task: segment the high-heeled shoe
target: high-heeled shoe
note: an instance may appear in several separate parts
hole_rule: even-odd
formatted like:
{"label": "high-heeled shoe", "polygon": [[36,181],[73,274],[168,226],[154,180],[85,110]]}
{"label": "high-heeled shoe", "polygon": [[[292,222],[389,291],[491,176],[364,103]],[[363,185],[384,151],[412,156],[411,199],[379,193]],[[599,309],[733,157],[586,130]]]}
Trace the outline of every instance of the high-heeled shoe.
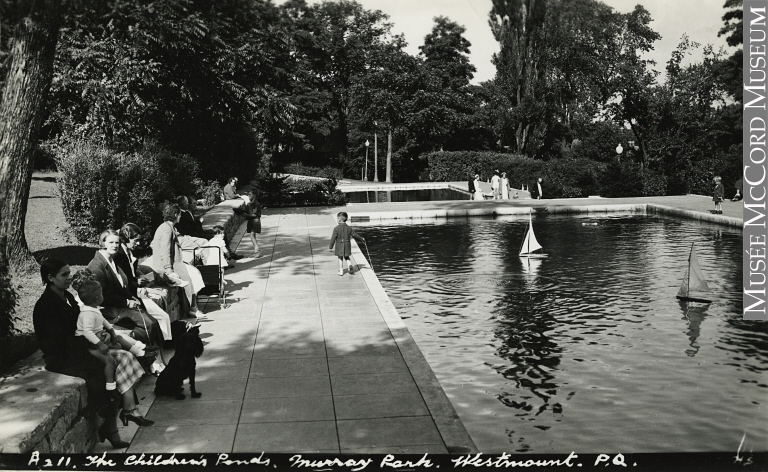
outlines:
{"label": "high-heeled shoe", "polygon": [[129,447],[130,443],[121,440],[118,431],[115,431],[110,434],[106,433],[100,427],[98,430],[98,437],[100,442],[104,443],[107,439],[114,449],[124,449]]}
{"label": "high-heeled shoe", "polygon": [[146,419],[142,416],[132,414],[132,412],[137,410],[131,410],[130,413],[125,410],[122,410],[119,417],[122,422],[124,426],[127,426],[129,421],[133,422],[140,426],[150,426],[154,424],[154,421]]}

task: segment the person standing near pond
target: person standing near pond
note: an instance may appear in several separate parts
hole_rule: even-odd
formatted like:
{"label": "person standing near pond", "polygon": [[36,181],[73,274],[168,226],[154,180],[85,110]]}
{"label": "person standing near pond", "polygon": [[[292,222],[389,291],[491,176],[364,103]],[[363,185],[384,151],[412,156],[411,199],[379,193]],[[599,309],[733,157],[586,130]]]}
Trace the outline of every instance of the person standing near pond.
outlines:
{"label": "person standing near pond", "polygon": [[501,188],[500,190],[501,181],[498,170],[495,170],[492,178],[491,179],[491,186],[494,200],[497,200],[501,198]]}
{"label": "person standing near pond", "polygon": [[474,194],[473,199],[477,201],[481,201],[485,199],[484,198],[481,188],[480,183],[480,178],[479,174],[475,174],[475,179],[473,183],[474,185]]}
{"label": "person standing near pond", "polygon": [[510,199],[509,192],[510,188],[509,187],[509,180],[507,176],[506,172],[502,172],[500,186],[501,184],[501,199],[506,200]]}
{"label": "person standing near pond", "polygon": [[470,174],[470,176],[468,180],[468,191],[470,195],[470,200],[474,199],[475,187],[473,178]]}
{"label": "person standing near pond", "polygon": [[246,206],[246,212],[244,215],[247,219],[246,233],[247,233],[252,243],[254,250],[252,257],[257,258],[261,256],[260,248],[256,239],[256,235],[261,233],[262,228],[261,221],[262,208],[260,203],[258,200],[258,192],[255,188],[251,190],[249,198],[250,202]]}
{"label": "person standing near pond", "polygon": [[352,228],[347,225],[348,215],[346,212],[341,212],[336,215],[338,224],[334,229],[330,240],[329,251],[335,247],[335,254],[338,258],[339,266],[339,270],[338,275],[343,276],[344,272],[343,263],[347,262],[349,274],[353,274],[353,266],[350,259],[351,251],[351,238],[365,242],[364,238],[360,237]]}
{"label": "person standing near pond", "polygon": [[[70,266],[58,259],[47,259],[40,264],[40,272],[45,289],[35,305],[33,312],[33,320],[34,330],[48,371],[84,379],[88,390],[88,406],[105,420],[98,432],[99,439],[102,443],[107,439],[114,448],[127,448],[130,444],[121,440],[116,420],[120,404],[108,394],[105,388],[106,380],[103,367],[98,360],[76,345],[75,336],[80,309],[73,295],[68,292],[72,281]],[[122,407],[137,418],[142,418],[136,409],[137,399],[134,390],[134,385],[143,374],[143,369],[133,355],[124,351],[117,355],[117,372],[121,382],[116,389],[121,395]],[[152,424],[150,420],[145,420],[146,427]]]}
{"label": "person standing near pond", "polygon": [[718,214],[722,214],[721,205],[724,195],[724,188],[722,184],[721,178],[719,175],[714,177],[715,186],[713,200],[715,203],[715,208],[714,213]]}
{"label": "person standing near pond", "polygon": [[540,177],[539,177],[536,182],[532,189],[535,194],[535,196],[532,192],[532,198],[539,199],[539,200],[543,198],[542,178]]}

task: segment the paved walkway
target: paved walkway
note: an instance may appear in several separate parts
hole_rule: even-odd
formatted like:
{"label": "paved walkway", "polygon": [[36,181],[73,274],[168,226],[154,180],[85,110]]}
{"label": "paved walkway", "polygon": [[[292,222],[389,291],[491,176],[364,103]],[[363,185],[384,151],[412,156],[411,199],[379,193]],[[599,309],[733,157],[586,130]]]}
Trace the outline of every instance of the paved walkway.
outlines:
{"label": "paved walkway", "polygon": [[[200,329],[207,348],[198,365],[197,384],[203,398],[179,400],[153,397],[154,377],[145,378],[138,389],[142,411],[157,423],[151,427],[121,426],[121,436],[132,443],[126,452],[262,452],[395,453],[476,452],[475,447],[438,382],[358,248],[354,246],[353,259],[359,269],[352,275],[337,276],[337,259],[327,247],[337,209],[319,208],[265,210],[260,241],[263,257],[242,259],[226,273],[229,306],[221,309],[215,299],[202,305],[207,317]],[[430,216],[440,207],[475,214],[533,207],[553,211],[570,206],[598,208],[608,205],[644,205],[650,202],[691,216],[729,223],[741,219],[741,203],[723,202],[724,215],[710,215],[711,199],[697,196],[632,199],[587,199],[499,202],[423,202],[351,205],[345,208],[351,215],[402,214]],[[253,253],[243,226],[235,236],[240,254]],[[101,445],[94,452],[109,451]]]}
{"label": "paved walkway", "polygon": [[[335,222],[329,209],[291,209],[264,213],[261,259],[243,258],[226,275],[230,306],[221,310],[214,299],[203,306],[207,317],[200,329],[207,348],[198,363],[197,386],[203,397],[183,400],[153,398],[154,378],[145,378],[138,390],[146,416],[157,423],[151,427],[120,427],[124,440],[135,434],[126,452],[251,452],[424,453],[471,452],[476,449],[429,367],[361,254],[352,254],[359,271],[352,275],[337,276],[337,259],[326,247]],[[249,237],[242,237],[242,227],[234,240],[242,238],[236,252],[245,255],[253,252]]]}

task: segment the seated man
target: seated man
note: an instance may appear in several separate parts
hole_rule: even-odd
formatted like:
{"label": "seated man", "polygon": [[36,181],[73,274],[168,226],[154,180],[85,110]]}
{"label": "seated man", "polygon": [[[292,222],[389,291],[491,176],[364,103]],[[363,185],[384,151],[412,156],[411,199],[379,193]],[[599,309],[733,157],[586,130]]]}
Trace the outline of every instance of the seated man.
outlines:
{"label": "seated man", "polygon": [[223,189],[224,199],[227,200],[243,199],[247,205],[249,202],[249,198],[245,195],[241,195],[237,193],[237,189],[238,177],[232,177]]}

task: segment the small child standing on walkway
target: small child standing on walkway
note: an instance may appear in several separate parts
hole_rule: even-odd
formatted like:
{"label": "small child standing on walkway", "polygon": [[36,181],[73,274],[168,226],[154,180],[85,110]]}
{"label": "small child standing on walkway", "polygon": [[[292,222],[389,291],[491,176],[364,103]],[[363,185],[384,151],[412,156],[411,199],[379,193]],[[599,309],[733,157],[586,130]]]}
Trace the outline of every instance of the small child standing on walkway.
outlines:
{"label": "small child standing on walkway", "polygon": [[353,274],[353,267],[349,257],[351,254],[351,238],[365,242],[365,239],[361,237],[350,227],[346,223],[349,215],[345,212],[339,212],[337,216],[338,225],[334,229],[330,241],[329,250],[335,248],[335,254],[338,258],[339,264],[339,270],[338,275],[343,276],[344,272],[343,265],[345,259],[347,262],[349,273]]}
{"label": "small child standing on walkway", "polygon": [[104,369],[106,380],[106,389],[110,394],[117,395],[115,373],[118,361],[109,351],[113,349],[130,351],[135,357],[144,357],[143,344],[130,338],[117,335],[111,324],[103,318],[99,306],[103,301],[102,287],[87,270],[76,273],[72,284],[76,288],[80,301],[84,304],[80,308],[75,335],[78,342],[85,346],[89,353],[100,360],[104,365]]}
{"label": "small child standing on walkway", "polygon": [[724,188],[721,182],[721,177],[717,175],[714,179],[716,185],[714,192],[713,200],[715,203],[715,208],[714,213],[718,214],[722,214],[721,205],[722,200],[723,202],[724,194]]}
{"label": "small child standing on walkway", "polygon": [[254,188],[251,190],[250,197],[250,201],[246,206],[246,213],[245,215],[248,220],[247,223],[246,231],[254,247],[254,252],[252,257],[258,258],[262,255],[256,237],[257,234],[261,234],[262,229],[261,220],[262,207],[258,199],[258,190]]}

